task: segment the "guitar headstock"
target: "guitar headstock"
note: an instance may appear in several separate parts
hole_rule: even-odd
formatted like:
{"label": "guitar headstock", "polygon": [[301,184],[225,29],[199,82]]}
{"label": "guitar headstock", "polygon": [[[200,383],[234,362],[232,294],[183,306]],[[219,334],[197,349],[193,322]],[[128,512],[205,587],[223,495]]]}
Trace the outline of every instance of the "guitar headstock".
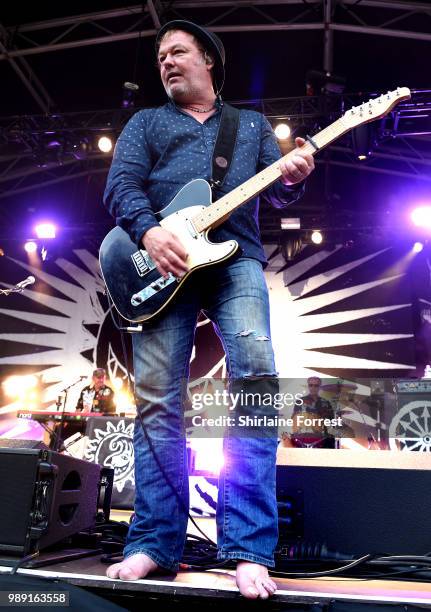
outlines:
{"label": "guitar headstock", "polygon": [[350,128],[353,128],[364,123],[377,119],[385,115],[395,106],[401,101],[409,99],[411,95],[409,88],[405,87],[401,87],[375,98],[371,99],[357,107],[353,107],[342,116],[343,124]]}

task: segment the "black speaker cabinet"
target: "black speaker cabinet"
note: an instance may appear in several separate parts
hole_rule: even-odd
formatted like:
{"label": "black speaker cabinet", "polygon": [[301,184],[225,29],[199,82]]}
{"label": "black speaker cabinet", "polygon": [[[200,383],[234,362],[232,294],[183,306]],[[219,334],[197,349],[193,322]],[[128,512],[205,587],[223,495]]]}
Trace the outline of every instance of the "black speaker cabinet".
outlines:
{"label": "black speaker cabinet", "polygon": [[47,449],[2,447],[0,452],[0,554],[21,556],[36,552],[84,529],[94,526],[96,518],[101,469],[99,465],[66,456]]}
{"label": "black speaker cabinet", "polygon": [[277,494],[280,518],[280,543],[291,541],[303,541],[309,543],[321,543],[338,552],[357,556],[372,552],[405,555],[423,555],[431,551],[431,454],[394,451],[364,451],[280,448],[277,460]]}

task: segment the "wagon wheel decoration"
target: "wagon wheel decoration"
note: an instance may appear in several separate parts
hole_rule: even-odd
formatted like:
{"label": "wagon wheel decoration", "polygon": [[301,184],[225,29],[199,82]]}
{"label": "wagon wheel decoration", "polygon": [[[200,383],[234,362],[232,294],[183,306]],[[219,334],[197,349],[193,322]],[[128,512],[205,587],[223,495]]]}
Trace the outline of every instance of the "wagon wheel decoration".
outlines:
{"label": "wagon wheel decoration", "polygon": [[431,400],[411,401],[402,407],[398,413],[393,419],[389,427],[390,447],[395,450],[431,452]]}

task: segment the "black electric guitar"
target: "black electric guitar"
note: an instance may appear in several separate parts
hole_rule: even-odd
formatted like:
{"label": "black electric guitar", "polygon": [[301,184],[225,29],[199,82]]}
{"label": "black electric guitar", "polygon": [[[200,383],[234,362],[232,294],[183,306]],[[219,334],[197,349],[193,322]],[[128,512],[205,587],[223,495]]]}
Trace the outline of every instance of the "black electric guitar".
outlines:
{"label": "black electric guitar", "polygon": [[[239,247],[235,240],[212,244],[208,239],[208,232],[221,223],[237,208],[257,195],[280,178],[279,161],[278,160],[212,204],[210,186],[204,179],[194,180],[185,185],[171,202],[156,215],[161,226],[177,235],[189,255],[187,261],[190,270],[179,280],[170,274],[168,278],[161,276],[147,252],[143,249],[138,250],[126,232],[118,227],[112,229],[102,242],[99,255],[102,274],[110,296],[116,308],[123,318],[132,322],[143,322],[157,315],[171,302],[186,280],[197,269],[220,263],[232,257]],[[351,109],[336,121],[308,140],[300,149],[305,152],[314,154],[353,128],[384,116],[399,102],[410,98],[410,89],[403,87],[378,97]],[[284,161],[295,155],[295,149],[283,157]]]}

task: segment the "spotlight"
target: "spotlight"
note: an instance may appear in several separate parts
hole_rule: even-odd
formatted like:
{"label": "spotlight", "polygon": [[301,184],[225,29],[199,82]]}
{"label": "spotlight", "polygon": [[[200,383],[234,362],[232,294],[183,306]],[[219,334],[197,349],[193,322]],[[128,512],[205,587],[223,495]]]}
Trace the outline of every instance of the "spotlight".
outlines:
{"label": "spotlight", "polygon": [[412,249],[414,253],[419,253],[423,250],[424,246],[423,243],[419,242],[415,242]]}
{"label": "spotlight", "polygon": [[283,257],[286,262],[293,261],[302,249],[303,245],[300,233],[298,230],[293,230],[286,232],[282,232],[282,236],[280,240],[281,253]]}
{"label": "spotlight", "polygon": [[281,229],[284,230],[291,230],[300,229],[301,227],[300,218],[282,218],[280,219]]}
{"label": "spotlight", "polygon": [[208,473],[210,475],[219,474],[220,471],[224,464],[224,457],[222,445],[222,440],[219,438],[208,438],[204,439],[198,438],[191,438],[190,443],[191,448],[195,451],[195,461],[194,465],[195,471]]}
{"label": "spotlight", "polygon": [[71,153],[75,159],[80,160],[85,160],[90,152],[90,146],[87,138],[79,138],[69,143],[70,154]]}
{"label": "spotlight", "polygon": [[24,248],[27,253],[35,253],[37,250],[37,243],[34,241],[28,241],[24,244]]}
{"label": "spotlight", "polygon": [[52,239],[56,237],[56,229],[53,223],[42,223],[38,224],[35,228],[35,232],[38,238],[41,239]]}
{"label": "spotlight", "polygon": [[119,391],[123,386],[123,381],[121,378],[117,377],[112,380],[112,384],[115,390]]}
{"label": "spotlight", "polygon": [[323,240],[323,236],[321,232],[319,231],[313,231],[311,235],[311,241],[315,244],[321,244]]}
{"label": "spotlight", "polygon": [[416,227],[421,227],[431,229],[431,206],[421,206],[414,209],[411,213],[411,220]]}
{"label": "spotlight", "polygon": [[98,142],[98,146],[99,150],[105,153],[107,153],[111,151],[113,147],[113,143],[111,138],[106,136],[103,136],[99,138]]}
{"label": "spotlight", "polygon": [[342,94],[346,85],[346,78],[343,76],[312,69],[306,73],[306,96],[316,96],[322,94]]}
{"label": "spotlight", "polygon": [[356,127],[352,132],[352,144],[354,153],[357,159],[361,161],[366,160],[371,154],[374,146],[375,138],[375,129],[373,125],[369,123]]}
{"label": "spotlight", "polygon": [[277,139],[281,140],[285,140],[290,136],[291,132],[291,130],[288,124],[284,123],[280,123],[275,127],[274,131],[277,138]]}
{"label": "spotlight", "polygon": [[119,413],[123,412],[128,413],[133,413],[135,410],[134,398],[129,392],[124,390],[120,390],[115,392],[116,412]]}
{"label": "spotlight", "polygon": [[[16,399],[29,394],[30,390],[34,390],[38,386],[38,381],[37,377],[33,375],[23,376],[14,375],[5,379],[3,383],[4,392],[8,397]],[[30,393],[34,395],[33,391]]]}
{"label": "spotlight", "polygon": [[135,97],[140,87],[136,84],[131,82],[125,82],[123,85],[123,93],[122,108],[130,108],[134,107],[135,103]]}

